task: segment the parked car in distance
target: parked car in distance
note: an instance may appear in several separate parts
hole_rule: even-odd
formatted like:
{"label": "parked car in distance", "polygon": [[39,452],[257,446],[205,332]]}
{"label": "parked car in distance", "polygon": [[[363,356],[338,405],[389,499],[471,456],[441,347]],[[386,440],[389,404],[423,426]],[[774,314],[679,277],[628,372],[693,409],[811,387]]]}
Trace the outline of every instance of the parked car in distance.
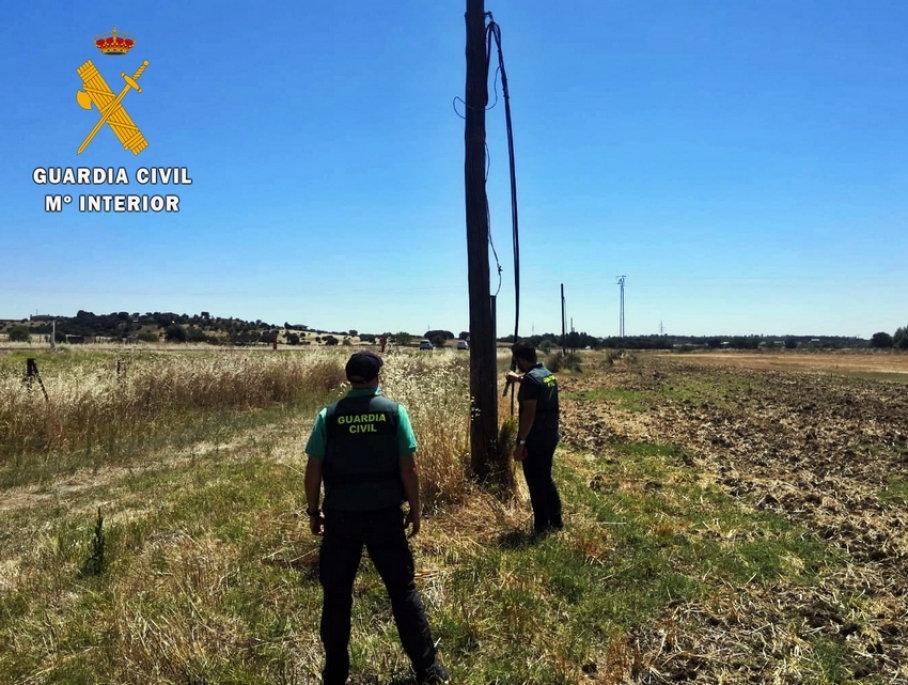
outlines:
{"label": "parked car in distance", "polygon": [[434,348],[432,344],[429,340],[425,339],[424,339],[420,341],[419,345],[419,349],[422,350],[430,350]]}
{"label": "parked car in distance", "polygon": [[462,340],[459,340],[456,346],[457,351],[458,350],[469,350],[469,345],[466,341]]}

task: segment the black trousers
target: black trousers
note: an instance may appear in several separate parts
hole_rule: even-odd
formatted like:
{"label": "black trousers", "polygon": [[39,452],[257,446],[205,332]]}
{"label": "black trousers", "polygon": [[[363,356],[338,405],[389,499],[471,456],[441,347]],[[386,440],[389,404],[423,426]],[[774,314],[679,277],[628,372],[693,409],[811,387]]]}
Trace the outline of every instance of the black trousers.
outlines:
{"label": "black trousers", "polygon": [[435,664],[436,654],[431,633],[419,593],[414,581],[414,562],[405,533],[403,512],[398,507],[390,510],[363,512],[325,512],[324,535],[320,551],[319,574],[324,593],[324,602],[321,623],[321,637],[326,653],[326,665],[323,674],[325,684],[344,683],[349,673],[349,656],[348,647],[351,630],[352,590],[364,545],[382,579],[390,597],[393,615],[403,647],[417,673],[425,671]]}
{"label": "black trousers", "polygon": [[541,531],[551,528],[563,528],[561,500],[556,486],[552,478],[552,467],[555,450],[560,439],[558,435],[539,438],[531,435],[526,445],[527,456],[522,463],[523,470],[530,496],[534,517],[534,530]]}

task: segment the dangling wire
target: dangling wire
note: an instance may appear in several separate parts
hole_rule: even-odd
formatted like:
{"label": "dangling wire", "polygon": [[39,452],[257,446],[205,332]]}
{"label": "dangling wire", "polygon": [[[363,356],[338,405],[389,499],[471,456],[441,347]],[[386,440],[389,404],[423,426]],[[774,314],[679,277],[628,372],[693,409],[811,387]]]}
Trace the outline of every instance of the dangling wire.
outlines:
{"label": "dangling wire", "polygon": [[[487,224],[489,228],[489,244],[492,250],[495,259],[498,278],[498,286],[494,294],[495,298],[499,294],[502,284],[502,273],[503,269],[499,260],[495,246],[492,237],[490,208],[487,193],[485,197],[486,216]],[[490,155],[487,142],[485,146],[487,164],[485,174],[485,181],[487,184],[490,165]]]}
{"label": "dangling wire", "polygon": [[[488,77],[491,59],[493,37],[497,46],[498,58],[498,68],[496,72],[500,73],[505,112],[509,160],[510,185],[512,224],[512,237],[514,260],[515,298],[515,319],[513,340],[517,342],[519,329],[520,295],[519,246],[518,213],[515,160],[512,121],[508,85],[501,41],[501,33],[500,26],[495,22],[491,12],[487,12],[489,23],[486,28],[486,101],[488,101]],[[511,392],[511,415],[514,416],[514,384],[510,384]],[[512,372],[517,367],[512,356],[511,367]]]}
{"label": "dangling wire", "polygon": [[[498,277],[498,285],[494,295],[497,297],[501,289],[503,268],[499,260],[492,236],[491,225],[491,217],[488,199],[486,194],[486,216],[488,229],[489,242],[496,264],[496,269]],[[495,76],[494,90],[495,96],[495,100],[491,106],[485,107],[486,111],[494,109],[498,102],[498,92],[497,87],[499,74],[501,73],[501,68],[497,68]],[[487,142],[485,143],[486,165],[484,180],[487,184],[491,162],[491,158]],[[459,97],[455,97],[452,103],[455,112],[460,118],[466,119],[457,109],[457,102],[462,103],[466,107],[465,101]],[[487,74],[488,72],[488,56],[487,58]],[[490,12],[486,14],[490,17]]]}

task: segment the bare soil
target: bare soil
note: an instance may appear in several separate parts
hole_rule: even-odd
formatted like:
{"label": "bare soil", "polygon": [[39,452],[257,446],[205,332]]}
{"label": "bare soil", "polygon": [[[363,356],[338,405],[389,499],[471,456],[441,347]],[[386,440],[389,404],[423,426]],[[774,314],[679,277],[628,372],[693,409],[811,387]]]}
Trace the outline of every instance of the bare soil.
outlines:
{"label": "bare soil", "polygon": [[[793,667],[808,635],[825,637],[834,648],[843,650],[847,681],[908,682],[908,507],[905,500],[908,472],[908,355],[747,355],[717,354],[713,355],[645,355],[618,361],[606,374],[583,373],[558,379],[566,395],[573,391],[600,392],[600,401],[564,400],[562,437],[595,453],[605,451],[616,441],[638,440],[684,446],[688,465],[747,507],[772,511],[808,529],[808,535],[834,547],[845,561],[822,578],[818,587],[795,586],[718,588],[710,605],[680,604],[660,620],[660,630],[632,636],[639,654],[638,682],[804,682],[806,674]],[[612,390],[646,398],[643,410],[631,408]],[[820,673],[813,682],[827,682]]]}
{"label": "bare soil", "polygon": [[[841,351],[808,353],[795,352],[773,353],[744,353],[738,352],[698,353],[685,356],[697,365],[752,369],[769,369],[813,372],[827,374],[851,375],[856,374],[891,374],[891,380],[900,381],[908,381],[908,354],[889,351],[868,352],[864,351]],[[678,359],[677,355],[655,354],[654,357],[662,359]]]}

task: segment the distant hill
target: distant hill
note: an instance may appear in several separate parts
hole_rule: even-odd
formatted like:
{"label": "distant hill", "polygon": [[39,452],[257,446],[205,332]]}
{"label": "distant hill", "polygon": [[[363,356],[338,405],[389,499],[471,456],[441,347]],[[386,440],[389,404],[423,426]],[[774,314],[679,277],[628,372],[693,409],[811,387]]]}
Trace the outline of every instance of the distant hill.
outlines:
{"label": "distant hill", "polygon": [[245,345],[257,343],[272,343],[277,335],[280,343],[306,344],[308,338],[312,339],[309,344],[354,337],[363,342],[371,336],[353,331],[344,332],[314,330],[305,325],[286,322],[280,325],[259,320],[251,321],[211,316],[207,311],[193,316],[171,312],[136,313],[120,312],[101,314],[80,310],[73,316],[35,315],[26,320],[0,322],[0,332],[7,333],[14,327],[26,327],[30,335],[49,337],[54,330],[58,342],[77,339],[81,341],[144,341],[205,342],[213,344],[230,344]]}
{"label": "distant hill", "polygon": [[[341,331],[326,331],[299,324],[274,324],[258,319],[254,321],[212,316],[207,312],[191,315],[168,312],[139,313],[119,312],[100,314],[80,310],[73,316],[34,315],[25,320],[0,322],[0,333],[7,333],[14,327],[26,327],[31,337],[50,336],[55,321],[57,342],[98,340],[111,341],[163,341],[242,345],[279,343],[292,345],[372,343],[384,333],[361,333],[355,330]],[[598,337],[582,332],[573,332],[565,335],[564,346],[572,349],[597,348],[664,349],[704,348],[726,349],[863,348],[870,343],[863,338],[838,336],[750,335],[706,336],[662,335],[618,337]],[[522,338],[543,349],[562,347],[561,334],[543,333]],[[397,333],[401,343],[406,344],[419,337],[452,339],[454,334],[447,331],[427,331],[423,336]],[[497,339],[502,343],[512,343],[513,335]],[[463,332],[458,337],[465,340],[469,333]],[[383,332],[390,337],[396,337],[389,332]]]}

